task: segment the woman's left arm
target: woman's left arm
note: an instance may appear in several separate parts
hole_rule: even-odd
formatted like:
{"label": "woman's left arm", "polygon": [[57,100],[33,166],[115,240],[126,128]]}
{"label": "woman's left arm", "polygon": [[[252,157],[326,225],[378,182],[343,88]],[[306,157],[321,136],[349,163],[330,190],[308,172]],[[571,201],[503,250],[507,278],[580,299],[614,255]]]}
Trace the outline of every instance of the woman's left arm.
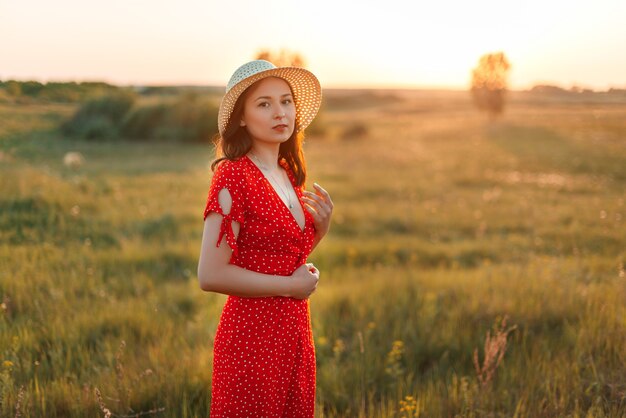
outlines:
{"label": "woman's left arm", "polygon": [[305,207],[313,217],[316,231],[313,244],[313,250],[321,240],[327,233],[329,231],[333,208],[333,203],[328,192],[316,183],[313,183],[316,193],[307,190],[303,191],[303,199],[306,205]]}

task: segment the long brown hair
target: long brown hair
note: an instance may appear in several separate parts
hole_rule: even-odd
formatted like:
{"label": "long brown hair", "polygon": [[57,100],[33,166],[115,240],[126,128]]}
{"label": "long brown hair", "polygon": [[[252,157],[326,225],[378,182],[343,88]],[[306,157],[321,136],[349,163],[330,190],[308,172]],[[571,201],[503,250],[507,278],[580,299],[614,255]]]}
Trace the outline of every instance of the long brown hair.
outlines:
{"label": "long brown hair", "polygon": [[[222,161],[227,160],[234,161],[244,156],[252,147],[252,141],[245,127],[240,126],[240,120],[243,113],[245,99],[248,93],[251,89],[259,80],[246,89],[239,97],[235,104],[227,125],[224,131],[223,135],[217,134],[214,139],[216,151],[216,157],[210,166],[213,171]],[[302,149],[302,145],[304,138],[304,130],[297,132],[294,127],[294,131],[287,141],[280,144],[279,151],[279,159],[284,158],[291,170],[294,174],[297,186],[303,186],[306,179],[306,163]],[[297,103],[297,97],[293,96],[296,103]],[[298,126],[297,119],[294,126]]]}

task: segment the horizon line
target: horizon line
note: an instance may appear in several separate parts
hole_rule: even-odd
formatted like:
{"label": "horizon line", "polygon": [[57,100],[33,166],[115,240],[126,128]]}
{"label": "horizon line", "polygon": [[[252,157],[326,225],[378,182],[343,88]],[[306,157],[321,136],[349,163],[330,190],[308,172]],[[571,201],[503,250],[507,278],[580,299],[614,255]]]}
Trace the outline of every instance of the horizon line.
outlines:
{"label": "horizon line", "polygon": [[[142,87],[168,87],[181,88],[185,87],[208,88],[221,88],[225,89],[227,85],[202,83],[195,84],[191,83],[121,83],[108,81],[104,78],[98,79],[49,79],[42,81],[41,79],[31,78],[26,79],[9,77],[9,78],[0,77],[0,82],[16,81],[17,82],[37,82],[42,84],[55,83],[103,83],[119,87],[141,88]],[[444,91],[467,91],[472,87],[468,84],[466,87],[445,85],[424,85],[400,84],[342,85],[332,83],[327,87],[323,87],[324,90],[401,90]],[[508,91],[529,91],[535,87],[542,86],[555,87],[567,91],[575,91],[575,89],[585,90],[595,92],[607,92],[613,89],[620,90],[626,89],[626,83],[621,86],[617,85],[610,85],[604,88],[592,87],[579,83],[570,83],[569,87],[562,84],[546,81],[542,82],[537,82],[529,86],[523,87],[515,87],[507,88]]]}

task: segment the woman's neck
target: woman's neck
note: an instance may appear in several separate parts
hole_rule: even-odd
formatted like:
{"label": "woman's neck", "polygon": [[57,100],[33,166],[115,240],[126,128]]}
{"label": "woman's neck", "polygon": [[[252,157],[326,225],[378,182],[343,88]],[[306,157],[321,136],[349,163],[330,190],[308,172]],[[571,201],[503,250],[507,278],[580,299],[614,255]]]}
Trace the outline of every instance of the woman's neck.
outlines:
{"label": "woman's neck", "polygon": [[263,168],[272,171],[279,168],[278,160],[279,152],[279,148],[280,144],[273,144],[265,146],[261,146],[257,144],[254,144],[249,152],[250,153],[254,161]]}

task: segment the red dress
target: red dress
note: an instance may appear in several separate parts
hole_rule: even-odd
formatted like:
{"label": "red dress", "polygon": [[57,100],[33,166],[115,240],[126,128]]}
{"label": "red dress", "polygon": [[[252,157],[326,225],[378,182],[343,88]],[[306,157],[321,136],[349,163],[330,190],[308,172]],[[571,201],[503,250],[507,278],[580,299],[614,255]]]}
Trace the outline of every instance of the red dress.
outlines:
{"label": "red dress", "polygon": [[[225,303],[215,335],[210,416],[214,418],[225,417],[314,417],[316,365],[308,299],[301,300],[288,297],[241,297],[229,295]],[[217,247],[225,234],[226,241],[233,250],[230,263],[260,273],[289,276],[305,262],[312,249],[315,231],[312,217],[302,204],[302,188],[296,187],[294,175],[285,161],[281,161],[295,190],[305,215],[305,225],[303,231],[289,210],[260,170],[248,157],[244,156],[236,161],[223,160],[214,173],[204,213],[204,220],[212,210],[223,216]],[[227,187],[233,201],[230,214],[224,215],[218,202],[218,192]],[[232,220],[240,223],[240,231],[236,240],[231,225]]]}

